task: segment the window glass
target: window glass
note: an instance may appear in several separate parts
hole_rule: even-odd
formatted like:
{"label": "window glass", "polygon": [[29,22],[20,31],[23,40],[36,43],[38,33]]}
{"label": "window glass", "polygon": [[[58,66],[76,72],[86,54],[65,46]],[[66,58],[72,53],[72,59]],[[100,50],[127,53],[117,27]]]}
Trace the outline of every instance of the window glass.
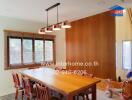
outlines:
{"label": "window glass", "polygon": [[46,40],[45,43],[45,61],[53,61],[53,41]]}
{"label": "window glass", "polygon": [[44,48],[43,40],[35,40],[35,62],[39,62],[44,61],[44,51],[43,46]]}
{"label": "window glass", "polygon": [[32,39],[23,39],[23,62],[24,64],[28,63],[32,63],[33,61],[33,44],[32,46],[33,42],[32,44]]}
{"label": "window glass", "polygon": [[132,61],[132,57],[131,59],[132,53],[131,47],[132,49],[131,44],[132,46],[131,41],[123,41],[123,52],[122,50],[123,54],[123,60],[122,58],[123,62],[123,68],[126,69],[131,69]]}
{"label": "window glass", "polygon": [[21,64],[21,39],[13,38],[9,38],[9,52],[10,56],[9,54],[10,60],[10,62],[9,60],[10,64]]}

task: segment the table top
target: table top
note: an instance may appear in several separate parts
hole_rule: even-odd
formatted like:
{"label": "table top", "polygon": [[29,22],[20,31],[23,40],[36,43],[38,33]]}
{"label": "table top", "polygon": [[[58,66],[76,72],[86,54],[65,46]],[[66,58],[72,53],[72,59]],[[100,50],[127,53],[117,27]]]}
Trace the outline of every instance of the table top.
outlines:
{"label": "table top", "polygon": [[67,95],[72,93],[77,92],[81,90],[89,87],[96,84],[96,83],[100,82],[100,80],[92,78],[90,78],[78,75],[70,74],[63,74],[59,72],[56,71],[56,70],[49,68],[37,68],[39,69],[34,69],[26,70],[22,71],[21,74],[26,76],[45,85],[46,86],[57,91],[59,91],[59,92]]}

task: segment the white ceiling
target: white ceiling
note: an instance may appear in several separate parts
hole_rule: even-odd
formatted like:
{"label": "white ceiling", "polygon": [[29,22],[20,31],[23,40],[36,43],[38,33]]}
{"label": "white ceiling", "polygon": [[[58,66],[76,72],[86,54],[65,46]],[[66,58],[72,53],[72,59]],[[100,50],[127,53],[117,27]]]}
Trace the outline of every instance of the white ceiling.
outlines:
{"label": "white ceiling", "polygon": [[[71,21],[75,20],[89,16],[109,10],[110,7],[117,4],[126,7],[132,7],[132,0],[125,0],[124,4],[123,2],[122,4],[121,0],[0,0],[0,16],[4,16],[11,17],[19,19],[29,20],[34,21],[46,23],[46,14],[45,9],[49,7],[50,6],[54,5],[56,3],[60,2],[61,4],[59,7],[59,20],[61,21],[66,20],[66,19]],[[49,11],[49,21],[51,24],[56,23],[56,9],[52,9],[54,10]]]}

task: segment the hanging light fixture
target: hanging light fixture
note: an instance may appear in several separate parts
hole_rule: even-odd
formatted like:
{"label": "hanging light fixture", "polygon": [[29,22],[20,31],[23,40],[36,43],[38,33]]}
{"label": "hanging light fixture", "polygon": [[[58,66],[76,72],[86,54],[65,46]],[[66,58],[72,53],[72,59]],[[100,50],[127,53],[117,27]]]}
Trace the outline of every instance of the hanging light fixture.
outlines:
{"label": "hanging light fixture", "polygon": [[[60,4],[61,3],[56,3],[56,4],[46,9],[47,15],[47,27],[41,28],[39,31],[40,34],[45,34],[45,32],[48,33],[49,32],[53,32],[53,30],[61,30],[61,28],[71,28],[70,22],[66,21],[62,22],[59,22],[59,16],[58,11],[58,7]],[[48,11],[56,7],[57,7],[57,23],[53,25],[50,25],[49,27],[48,20]]]}
{"label": "hanging light fixture", "polygon": [[60,30],[61,28],[61,24],[60,26],[58,19],[59,19],[58,16],[59,18],[58,12],[58,8],[59,4],[57,7],[57,22],[54,26],[53,24],[53,30]]}
{"label": "hanging light fixture", "polygon": [[63,22],[62,23],[62,28],[71,28],[71,26],[70,22],[66,21],[65,21]]}
{"label": "hanging light fixture", "polygon": [[52,27],[48,25],[48,10],[46,10],[47,12],[47,27],[45,28],[45,32],[49,33],[47,32],[53,32],[53,31]]}

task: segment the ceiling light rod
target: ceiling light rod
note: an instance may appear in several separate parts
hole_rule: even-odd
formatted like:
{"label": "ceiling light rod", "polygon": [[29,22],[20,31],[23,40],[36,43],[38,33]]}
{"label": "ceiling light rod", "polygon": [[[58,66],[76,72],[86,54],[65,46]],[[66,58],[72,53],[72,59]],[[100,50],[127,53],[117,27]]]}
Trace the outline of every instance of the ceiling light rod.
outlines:
{"label": "ceiling light rod", "polygon": [[59,18],[58,9],[58,5],[57,7],[57,23],[59,22]]}
{"label": "ceiling light rod", "polygon": [[48,11],[60,5],[60,3],[56,3],[56,4],[46,9],[46,11]]}
{"label": "ceiling light rod", "polygon": [[48,10],[47,12],[47,28],[48,26]]}

